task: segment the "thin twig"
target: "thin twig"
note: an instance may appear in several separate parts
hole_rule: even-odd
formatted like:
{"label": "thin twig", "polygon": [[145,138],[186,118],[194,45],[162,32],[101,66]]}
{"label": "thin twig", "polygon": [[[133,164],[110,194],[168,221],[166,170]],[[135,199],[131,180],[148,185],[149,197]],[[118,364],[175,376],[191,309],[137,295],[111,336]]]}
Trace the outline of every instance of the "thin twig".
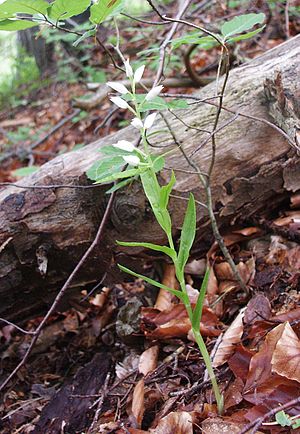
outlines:
{"label": "thin twig", "polygon": [[95,237],[89,248],[86,251],[71,273],[63,286],[57,295],[55,299],[47,313],[35,331],[33,337],[27,350],[25,354],[20,362],[7,378],[0,386],[0,391],[4,389],[4,388],[19,371],[23,367],[30,355],[39,337],[41,332],[47,321],[51,315],[55,310],[58,304],[66,292],[74,278],[90,254],[99,242],[102,237],[106,223],[110,214],[115,195],[113,192],[110,197],[105,211],[101,222],[98,229]]}
{"label": "thin twig", "polygon": [[19,331],[24,334],[34,335],[36,333],[33,331],[26,331],[26,330],[11,322],[5,319],[1,318],[0,319],[0,324],[1,322],[5,323],[5,324],[13,327]]}
{"label": "thin twig", "polygon": [[[300,396],[296,398],[287,402],[287,403],[279,405],[263,415],[262,417],[256,419],[252,422],[245,426],[239,433],[240,434],[255,434],[257,430],[265,420],[269,418],[274,416],[277,412],[290,408],[297,405],[298,404],[300,404]],[[252,430],[249,432],[250,428]]]}

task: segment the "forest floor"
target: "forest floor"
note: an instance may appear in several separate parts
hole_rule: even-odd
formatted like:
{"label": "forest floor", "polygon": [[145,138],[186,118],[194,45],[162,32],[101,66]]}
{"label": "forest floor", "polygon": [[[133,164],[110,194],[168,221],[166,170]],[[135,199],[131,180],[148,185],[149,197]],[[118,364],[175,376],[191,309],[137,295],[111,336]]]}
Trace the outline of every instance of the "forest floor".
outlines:
{"label": "forest floor", "polygon": [[[201,432],[208,434],[239,433],[250,423],[263,422],[252,432],[277,433],[300,432],[300,245],[300,194],[296,194],[263,225],[247,227],[223,235],[249,291],[245,294],[233,279],[230,268],[214,244],[204,258],[190,258],[186,271],[190,299],[196,300],[208,259],[212,264],[201,326],[201,330],[212,358],[219,385],[224,395],[224,415],[219,417],[204,363],[194,343],[184,306],[169,295],[155,290],[139,280],[132,282],[117,282],[111,287],[81,288],[85,305],[77,304],[67,311],[52,315],[42,333],[27,364],[22,368],[6,390],[0,405],[0,433],[31,433],[118,433],[189,434]],[[108,99],[88,111],[74,108],[74,99],[87,93],[85,84],[54,83],[28,96],[28,104],[0,112],[1,157],[0,182],[14,182],[22,173],[19,168],[40,166],[61,152],[69,152],[107,135],[127,123],[117,111],[102,125],[111,108]],[[0,378],[4,379],[14,368],[27,350],[31,334],[42,318],[34,318],[24,325],[25,334],[8,324],[0,330],[0,340],[3,351],[0,356]],[[270,34],[258,45],[245,45],[244,57],[252,57],[282,42],[285,36],[274,38]],[[176,287],[174,268],[167,264],[158,264],[160,277],[165,285]],[[194,65],[203,68],[212,60],[194,57]],[[260,421],[270,410],[287,404],[286,411],[274,411],[264,421]],[[192,88],[183,92],[193,92]]]}

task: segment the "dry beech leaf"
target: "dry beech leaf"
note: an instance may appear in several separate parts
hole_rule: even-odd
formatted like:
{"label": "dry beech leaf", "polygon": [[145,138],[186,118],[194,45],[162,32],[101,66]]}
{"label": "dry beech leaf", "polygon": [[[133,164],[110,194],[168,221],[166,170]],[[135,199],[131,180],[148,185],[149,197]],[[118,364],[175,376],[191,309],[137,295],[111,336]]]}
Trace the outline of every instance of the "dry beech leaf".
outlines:
{"label": "dry beech leaf", "polygon": [[156,345],[149,348],[142,353],[140,357],[139,364],[138,369],[139,367],[139,372],[145,376],[149,373],[156,369],[159,349],[160,348]]}
{"label": "dry beech leaf", "polygon": [[276,373],[289,379],[294,380],[300,382],[300,341],[296,334],[288,322],[284,324],[284,328],[280,337],[276,345],[272,358],[271,362],[272,366],[272,371]]}
{"label": "dry beech leaf", "polygon": [[138,425],[139,426],[141,426],[142,421],[145,409],[144,402],[144,379],[142,378],[136,385],[134,389],[132,401],[132,413],[135,418]]}
{"label": "dry beech leaf", "polygon": [[229,358],[233,354],[236,347],[236,344],[240,342],[243,332],[243,321],[244,313],[246,308],[243,308],[239,313],[235,319],[231,324],[224,334],[221,342],[216,352],[212,363],[213,367],[217,367],[223,365]]}
{"label": "dry beech leaf", "polygon": [[165,417],[160,420],[156,428],[149,430],[149,433],[154,434],[193,434],[193,425],[192,416],[187,412],[171,412]]}
{"label": "dry beech leaf", "polygon": [[280,324],[267,334],[265,341],[259,350],[252,358],[250,362],[249,370],[245,386],[244,393],[246,393],[256,388],[270,378],[272,370],[271,362],[274,350],[278,341],[282,334],[284,328],[284,324]]}
{"label": "dry beech leaf", "polygon": [[271,305],[267,297],[261,293],[257,293],[249,302],[246,309],[243,322],[246,324],[252,324],[257,321],[262,319],[268,320],[271,316]]}
{"label": "dry beech leaf", "polygon": [[[245,425],[245,424],[234,422],[228,419],[223,419],[219,417],[215,417],[213,418],[209,418],[203,421],[201,425],[202,431],[203,434],[239,434]],[[260,432],[256,431],[256,434]]]}

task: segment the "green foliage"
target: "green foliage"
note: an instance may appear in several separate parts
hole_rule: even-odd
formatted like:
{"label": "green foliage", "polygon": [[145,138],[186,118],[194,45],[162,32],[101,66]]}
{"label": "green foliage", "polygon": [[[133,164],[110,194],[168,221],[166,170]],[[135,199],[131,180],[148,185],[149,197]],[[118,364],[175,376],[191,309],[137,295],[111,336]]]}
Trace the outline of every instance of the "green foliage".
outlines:
{"label": "green foliage", "polygon": [[84,12],[90,5],[90,0],[55,0],[51,5],[51,6],[48,10],[48,15],[51,19],[56,21],[66,19],[80,14]]}
{"label": "green foliage", "polygon": [[122,9],[124,6],[124,1],[122,0],[98,0],[97,2],[92,5],[90,9],[91,13],[90,18],[91,22],[95,24],[100,24],[106,19],[110,16],[111,17],[118,14]]}
{"label": "green foliage", "polygon": [[191,193],[190,196],[184,220],[183,226],[181,232],[180,243],[177,261],[175,265],[176,269],[176,274],[179,281],[182,281],[184,274],[184,269],[189,257],[191,247],[194,241],[195,236],[196,232],[196,210],[194,197]]}
{"label": "green foliage", "polygon": [[7,0],[0,5],[0,19],[3,15],[7,15],[7,19],[13,17],[17,14],[27,14],[34,15],[41,14],[46,15],[49,7],[49,3],[44,0]]}
{"label": "green foliage", "polygon": [[3,69],[0,75],[0,107],[9,106],[13,106],[22,103],[22,99],[28,95],[29,93],[43,84],[39,79],[39,71],[36,65],[34,58],[28,55],[25,51],[20,49],[16,50],[12,49],[16,39],[12,37],[10,38],[6,37],[3,42],[0,39],[0,47],[2,53],[9,52],[10,58],[7,71]]}
{"label": "green foliage", "polygon": [[276,413],[275,418],[276,422],[282,427],[291,427],[294,429],[296,429],[300,427],[300,418],[297,418],[295,419],[291,417],[282,410]]}
{"label": "green foliage", "polygon": [[13,20],[8,19],[0,21],[0,30],[3,31],[15,31],[22,30],[36,26],[36,23],[26,20]]}
{"label": "green foliage", "polygon": [[256,13],[247,14],[234,17],[233,19],[229,21],[224,23],[221,27],[221,33],[224,41],[228,40],[231,36],[237,35],[253,28],[255,25],[263,23],[265,19],[265,13],[254,14]]}
{"label": "green foliage", "polygon": [[[225,43],[232,43],[251,38],[263,30],[264,26],[245,34],[241,34],[258,24],[262,24],[265,19],[265,14],[261,13],[257,14],[253,13],[248,14],[237,16],[222,25],[220,34],[216,34],[216,37]],[[176,38],[171,41],[172,47],[176,49],[182,45],[187,44],[197,44],[201,49],[208,50],[218,45],[218,41],[212,36],[202,36],[204,32],[194,31],[177,38]]]}
{"label": "green foliage", "polygon": [[12,172],[13,176],[18,177],[22,177],[30,175],[36,172],[39,168],[39,166],[27,166],[29,167],[25,167],[17,169]]}

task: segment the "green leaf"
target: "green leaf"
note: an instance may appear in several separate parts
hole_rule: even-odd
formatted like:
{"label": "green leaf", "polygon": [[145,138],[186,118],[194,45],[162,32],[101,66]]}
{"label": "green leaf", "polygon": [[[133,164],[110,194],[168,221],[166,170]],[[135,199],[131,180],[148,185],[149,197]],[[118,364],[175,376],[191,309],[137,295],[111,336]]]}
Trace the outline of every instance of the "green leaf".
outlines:
{"label": "green leaf", "polygon": [[177,265],[176,269],[179,271],[179,275],[177,275],[178,280],[181,280],[182,276],[184,272],[184,268],[186,264],[189,257],[190,250],[194,241],[196,230],[196,211],[195,200],[193,195],[191,192],[190,196],[185,216],[182,229],[181,231],[180,244],[179,248]]}
{"label": "green leaf", "polygon": [[37,171],[40,167],[38,166],[27,166],[29,167],[25,167],[17,169],[13,171],[12,172],[13,176],[19,177],[23,177],[31,174]]}
{"label": "green leaf", "polygon": [[161,187],[160,192],[160,200],[159,204],[162,209],[167,209],[170,194],[176,181],[174,171],[172,171],[171,178],[169,182],[166,186]]}
{"label": "green leaf", "polygon": [[168,287],[167,286],[155,281],[155,280],[149,278],[140,274],[136,273],[133,271],[119,264],[118,263],[118,267],[123,271],[133,276],[141,279],[152,285],[165,290],[171,293],[181,300],[182,300],[184,296],[182,292]]}
{"label": "green leaf", "polygon": [[26,29],[32,27],[37,26],[37,24],[38,23],[27,20],[7,20],[0,21],[0,30],[9,31],[14,31]]}
{"label": "green leaf", "polygon": [[3,14],[12,16],[18,13],[30,14],[31,15],[41,14],[46,15],[47,13],[47,9],[49,8],[49,4],[44,0],[8,0],[0,5],[0,17]]}
{"label": "green leaf", "polygon": [[292,428],[295,429],[296,429],[300,427],[300,417],[299,419],[293,420],[293,423]]}
{"label": "green leaf", "polygon": [[115,172],[119,172],[124,165],[125,167],[125,163],[122,157],[116,156],[116,157],[104,159],[105,160],[97,161],[95,162],[90,169],[87,170],[86,175],[87,175],[89,179],[96,181],[109,175]]}
{"label": "green leaf", "polygon": [[150,243],[136,242],[125,242],[117,241],[117,244],[122,246],[133,247],[144,247],[152,250],[161,252],[165,254],[174,260],[176,257],[176,252],[172,249],[166,246],[162,246]]}
{"label": "green leaf", "polygon": [[139,175],[141,173],[141,169],[137,168],[139,169],[129,169],[127,170],[114,173],[106,177],[101,178],[96,181],[96,183],[106,183],[114,181],[120,179],[132,177]]}
{"label": "green leaf", "polygon": [[226,40],[230,37],[237,34],[241,33],[250,29],[257,24],[262,24],[265,19],[265,13],[254,14],[256,13],[251,13],[234,17],[233,19],[229,21],[224,23],[221,27],[221,32],[224,40]]}
{"label": "green leaf", "polygon": [[108,190],[104,193],[106,194],[110,194],[120,189],[134,181],[136,178],[137,177],[132,177],[127,179],[126,179],[114,185]]}
{"label": "green leaf", "polygon": [[48,12],[51,19],[56,20],[61,20],[69,18],[80,14],[84,12],[90,5],[90,0],[55,0],[51,5]]}
{"label": "green leaf", "polygon": [[209,279],[210,269],[207,267],[205,274],[199,293],[196,305],[193,312],[192,319],[192,327],[196,329],[197,330],[199,329],[202,316],[203,305]]}
{"label": "green leaf", "polygon": [[171,231],[171,219],[169,214],[167,210],[160,208],[160,187],[157,180],[155,173],[150,169],[149,169],[140,174],[144,191],[147,198],[150,203],[152,209],[157,221],[166,234],[169,235]]}
{"label": "green leaf", "polygon": [[156,157],[156,156],[152,159],[153,165],[153,169],[155,173],[159,172],[163,169],[165,162],[164,156],[163,158],[162,156]]}
{"label": "green leaf", "polygon": [[249,32],[245,34],[235,36],[228,39],[227,43],[237,42],[241,40],[245,40],[250,38],[261,32],[265,27],[266,26],[263,26],[251,32]]}
{"label": "green leaf", "polygon": [[87,31],[72,44],[75,48],[76,47],[83,41],[90,37],[95,35],[96,33],[96,29],[91,29]]}
{"label": "green leaf", "polygon": [[277,413],[276,413],[275,417],[276,421],[279,425],[283,427],[287,426],[291,426],[292,425],[292,421],[291,421],[289,416],[282,410]]}
{"label": "green leaf", "polygon": [[98,0],[97,2],[92,5],[90,9],[91,13],[90,17],[90,21],[95,24],[99,24],[103,22],[106,18],[111,17],[118,14],[122,9],[124,4],[124,0]]}
{"label": "green leaf", "polygon": [[198,32],[198,36],[195,34],[188,34],[178,38],[174,39],[171,43],[172,45],[175,49],[185,44],[194,44],[198,45],[200,49],[208,50],[214,47],[218,44],[217,40],[210,36],[199,37],[199,33]]}

